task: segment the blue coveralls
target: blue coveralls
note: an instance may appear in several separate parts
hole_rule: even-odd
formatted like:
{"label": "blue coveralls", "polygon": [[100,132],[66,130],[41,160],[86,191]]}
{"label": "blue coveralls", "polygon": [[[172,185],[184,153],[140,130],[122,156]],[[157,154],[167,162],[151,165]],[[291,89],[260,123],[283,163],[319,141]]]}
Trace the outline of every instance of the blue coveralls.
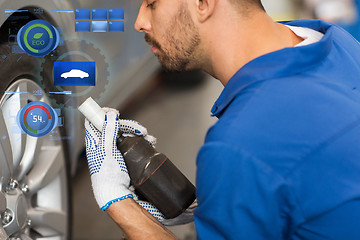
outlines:
{"label": "blue coveralls", "polygon": [[215,125],[209,129],[205,142],[198,155],[197,162],[197,195],[199,206],[195,212],[195,222],[198,238],[202,240],[216,239],[263,240],[298,239],[318,240],[322,239],[353,240],[360,240],[360,46],[351,35],[339,27],[317,20],[303,20],[284,23],[290,25],[312,28],[325,34],[321,41],[304,47],[287,48],[261,56],[245,65],[231,78],[213,107],[212,112],[219,119]]}

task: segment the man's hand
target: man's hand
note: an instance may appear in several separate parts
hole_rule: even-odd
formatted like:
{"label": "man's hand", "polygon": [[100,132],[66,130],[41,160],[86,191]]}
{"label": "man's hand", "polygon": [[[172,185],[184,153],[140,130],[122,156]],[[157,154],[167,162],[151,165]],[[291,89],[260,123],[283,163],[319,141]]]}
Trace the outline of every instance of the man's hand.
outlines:
{"label": "man's hand", "polygon": [[85,133],[86,153],[91,176],[92,185],[95,198],[100,208],[104,211],[113,203],[124,199],[133,197],[132,192],[129,190],[130,180],[125,163],[121,154],[116,145],[116,140],[120,125],[119,122],[118,114],[115,110],[107,109],[103,126],[102,133],[96,129],[88,120],[85,120]]}
{"label": "man's hand", "polygon": [[[137,203],[132,198],[136,196],[133,192],[129,190],[130,180],[124,160],[116,145],[116,140],[120,125],[123,132],[128,135],[142,135],[153,145],[156,139],[148,135],[146,129],[136,122],[127,120],[119,120],[117,111],[110,109],[104,109],[107,111],[101,134],[89,121],[85,120],[85,132],[86,150],[94,194],[97,202],[101,209],[106,211],[127,235],[131,239],[175,239],[177,238],[157,220],[153,216],[154,214],[159,220],[163,220],[162,214],[150,204],[145,202]],[[152,211],[152,215],[148,211]],[[144,207],[140,206],[141,203]]]}
{"label": "man's hand", "polygon": [[[116,145],[116,139],[119,129],[122,131],[124,136],[130,137],[135,135],[142,136],[154,147],[157,139],[147,133],[147,129],[135,121],[122,119],[119,119],[117,110],[105,108],[106,115],[102,133],[96,129],[89,121],[85,121],[86,139],[86,150],[93,188],[94,194],[97,202],[101,209],[107,211],[110,215],[128,235],[133,235],[127,230],[135,228],[138,228],[137,223],[141,223],[142,229],[149,228],[148,232],[152,230],[163,232],[163,234],[171,239],[175,238],[162,224],[169,226],[172,225],[184,224],[193,221],[193,216],[192,212],[193,208],[189,208],[185,213],[174,219],[165,219],[159,210],[150,203],[139,200],[130,185],[130,180],[126,166],[122,156]],[[123,204],[118,201],[127,199]],[[136,226],[129,226],[132,221]],[[118,206],[122,206],[120,210]]]}
{"label": "man's hand", "polygon": [[197,205],[197,201],[195,200],[193,204],[186,210],[183,213],[176,217],[172,219],[166,219],[163,215],[155,206],[148,202],[139,200],[137,196],[134,193],[133,198],[140,206],[141,206],[150,213],[159,221],[164,225],[167,226],[172,226],[186,224],[194,221],[193,211],[196,209]]}

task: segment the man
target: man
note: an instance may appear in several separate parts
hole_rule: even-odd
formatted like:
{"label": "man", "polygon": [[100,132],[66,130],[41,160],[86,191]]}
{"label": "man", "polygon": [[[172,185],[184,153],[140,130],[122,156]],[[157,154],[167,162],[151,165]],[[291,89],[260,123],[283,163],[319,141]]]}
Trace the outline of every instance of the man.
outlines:
{"label": "man", "polygon": [[[153,46],[152,50],[166,68],[179,71],[200,68],[218,79],[225,87],[212,110],[213,115],[219,118],[218,122],[208,131],[204,145],[200,150],[197,159],[197,194],[198,206],[194,213],[195,225],[199,239],[347,239],[360,239],[360,62],[360,46],[348,33],[333,25],[319,21],[301,21],[276,23],[266,14],[259,0],[143,0],[135,26],[138,31],[144,32],[146,41]],[[141,131],[123,121],[119,123],[117,113],[109,109],[104,125],[103,135],[93,130],[90,123],[86,123],[88,156],[95,196],[101,208],[107,212],[124,231],[129,239],[175,239],[174,235],[132,199],[134,195],[129,188],[129,178],[120,155],[113,144],[118,128],[134,133],[146,135],[146,130]],[[94,155],[110,157],[105,159]]]}

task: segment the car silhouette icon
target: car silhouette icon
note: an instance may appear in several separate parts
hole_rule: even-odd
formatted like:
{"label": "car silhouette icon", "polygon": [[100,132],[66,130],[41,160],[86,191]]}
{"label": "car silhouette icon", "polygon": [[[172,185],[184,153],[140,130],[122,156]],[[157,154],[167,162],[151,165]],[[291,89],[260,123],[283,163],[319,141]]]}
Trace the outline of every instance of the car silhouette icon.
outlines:
{"label": "car silhouette icon", "polygon": [[61,74],[61,77],[66,79],[70,77],[73,78],[80,78],[82,79],[86,77],[89,77],[89,74],[88,73],[78,69],[73,69],[68,72],[65,72]]}

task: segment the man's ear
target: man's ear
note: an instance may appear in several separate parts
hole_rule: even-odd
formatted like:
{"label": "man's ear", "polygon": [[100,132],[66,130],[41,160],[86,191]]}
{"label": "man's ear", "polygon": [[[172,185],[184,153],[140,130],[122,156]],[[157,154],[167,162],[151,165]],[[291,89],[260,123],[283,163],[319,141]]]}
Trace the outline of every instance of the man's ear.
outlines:
{"label": "man's ear", "polygon": [[213,13],[218,0],[195,0],[196,4],[196,12],[199,22],[203,22],[209,18]]}

